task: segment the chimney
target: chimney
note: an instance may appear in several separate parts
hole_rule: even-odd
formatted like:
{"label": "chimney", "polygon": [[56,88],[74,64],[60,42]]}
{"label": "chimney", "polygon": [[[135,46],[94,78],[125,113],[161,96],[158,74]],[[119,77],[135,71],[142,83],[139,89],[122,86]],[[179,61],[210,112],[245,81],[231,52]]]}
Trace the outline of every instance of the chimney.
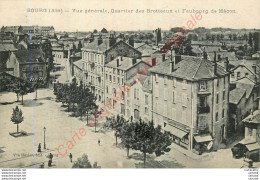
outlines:
{"label": "chimney", "polygon": [[156,58],[155,56],[152,60],[152,66],[155,66],[156,64]]}
{"label": "chimney", "polygon": [[226,59],[224,62],[224,67],[227,72],[229,71],[229,66],[228,68],[229,64],[229,61],[227,56]]}
{"label": "chimney", "polygon": [[257,68],[255,64],[253,65],[252,66],[253,70],[255,74],[255,83],[257,83]]}
{"label": "chimney", "polygon": [[101,43],[102,44],[103,41],[101,36],[99,36],[98,41],[98,47]]}
{"label": "chimney", "polygon": [[175,56],[172,56],[172,59],[170,61],[170,72],[174,72],[175,66]]}
{"label": "chimney", "polygon": [[94,41],[94,36],[92,32],[91,35],[89,39],[89,43],[90,43]]}
{"label": "chimney", "polygon": [[131,36],[129,39],[129,46],[130,44],[133,48],[134,46],[134,38]]}
{"label": "chimney", "polygon": [[134,57],[132,60],[132,64],[133,66],[136,62],[136,59]]}
{"label": "chimney", "polygon": [[217,65],[216,56],[216,52],[214,50],[214,75],[217,76]]}
{"label": "chimney", "polygon": [[121,60],[117,59],[117,67],[119,67],[120,63],[119,61]]}
{"label": "chimney", "polygon": [[165,60],[165,54],[162,54],[162,62],[166,61]]}
{"label": "chimney", "polygon": [[252,65],[253,70],[255,74],[257,73],[256,69],[256,65],[254,65],[256,64]]}
{"label": "chimney", "polygon": [[114,34],[110,34],[109,41],[109,47],[112,47],[116,42],[116,38],[115,40]]}

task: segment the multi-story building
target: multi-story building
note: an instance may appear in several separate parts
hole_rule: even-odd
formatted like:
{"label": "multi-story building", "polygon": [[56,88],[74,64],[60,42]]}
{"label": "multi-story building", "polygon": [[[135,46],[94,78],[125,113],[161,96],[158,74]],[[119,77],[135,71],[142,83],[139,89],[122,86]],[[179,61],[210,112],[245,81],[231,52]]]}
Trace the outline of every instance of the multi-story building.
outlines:
{"label": "multi-story building", "polygon": [[131,90],[127,96],[126,101],[126,114],[128,118],[133,116],[132,120],[138,120],[141,118],[143,121],[148,122],[152,120],[152,87],[151,76],[142,76],[142,78],[135,80],[137,81],[136,83],[132,83]]}
{"label": "multi-story building", "polygon": [[230,91],[229,106],[230,104],[230,119],[229,117],[230,123],[230,131],[234,132],[234,133],[242,135],[244,132],[244,125],[242,122],[243,118],[244,118],[250,114],[250,112],[255,110],[259,108],[259,104],[257,100],[259,92],[259,88],[256,83],[251,80],[247,77],[245,77],[235,82],[237,83],[236,84],[236,88]]}
{"label": "multi-story building", "polygon": [[1,32],[11,32],[17,35],[20,33],[32,34],[34,35],[39,34],[43,36],[48,36],[53,37],[55,32],[55,30],[53,26],[4,26],[1,28]]}
{"label": "multi-story building", "polygon": [[232,69],[231,70],[232,72],[230,80],[231,80],[231,83],[235,83],[238,80],[242,78],[246,77],[250,79],[255,82],[255,83],[260,82],[260,67],[259,65],[255,63],[251,63],[250,61],[242,60],[244,61],[239,61],[240,64],[236,66]]}
{"label": "multi-story building", "polygon": [[204,57],[180,56],[176,56],[159,64],[151,70],[152,76],[152,102],[153,110],[152,117],[155,125],[160,125],[164,131],[170,132],[174,142],[186,149],[193,151],[206,151],[212,149],[212,148],[217,149],[222,142],[226,139],[227,135],[229,105],[228,107],[229,97],[229,74],[226,69],[218,65],[217,64],[216,59],[214,62],[207,60],[207,56],[205,54]]}
{"label": "multi-story building", "polygon": [[[133,106],[138,105],[135,109],[139,110],[139,108],[143,102],[135,102],[144,94],[141,94],[141,90],[138,86],[134,86],[130,88],[130,90],[126,93],[124,93],[124,87],[126,84],[130,86],[138,83],[135,77],[140,75],[141,71],[145,67],[150,67],[150,65],[140,59],[119,56],[105,65],[105,103],[113,107],[112,109],[117,113],[124,116],[128,119],[130,117],[134,115],[134,110]],[[119,92],[122,97],[117,103],[114,103],[113,99],[115,99]],[[147,78],[142,78],[141,82],[142,82]],[[145,75],[147,72],[142,71]]]}
{"label": "multi-story building", "polygon": [[7,61],[7,68],[13,68],[13,70],[10,74],[16,77],[18,77],[24,80],[35,82],[33,81],[44,80],[46,79],[46,62],[42,51],[37,49],[32,49],[30,50],[20,50],[14,53],[12,53]]}
{"label": "multi-story building", "polygon": [[0,42],[0,69],[5,69],[6,67],[6,62],[9,57],[11,52],[16,52],[17,50],[14,45],[13,43]]}
{"label": "multi-story building", "polygon": [[111,61],[118,56],[121,56],[135,58],[141,58],[141,53],[133,47],[123,41],[116,42],[116,41],[112,35],[107,39],[100,37],[94,39],[84,47],[82,49],[82,59],[84,60],[83,67],[84,76],[83,77],[83,83],[91,86],[92,92],[96,95],[98,102],[104,103],[105,91],[104,93],[105,84],[104,80],[105,76],[105,64]]}

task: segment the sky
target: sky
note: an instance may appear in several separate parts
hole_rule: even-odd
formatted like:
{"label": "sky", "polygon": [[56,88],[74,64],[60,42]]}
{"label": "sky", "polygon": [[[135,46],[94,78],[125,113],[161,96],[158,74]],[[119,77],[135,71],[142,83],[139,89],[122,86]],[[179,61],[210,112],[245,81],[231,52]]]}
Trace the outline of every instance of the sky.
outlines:
{"label": "sky", "polygon": [[[54,26],[56,31],[93,31],[93,29],[101,30],[104,26],[108,30],[122,31],[151,30],[159,27],[164,30],[168,30],[172,27],[178,27],[186,25],[188,21],[192,19],[191,14],[194,18],[195,14],[185,10],[202,10],[202,19],[198,21],[194,24],[194,28],[199,27],[204,27],[208,28],[217,27],[233,28],[238,29],[242,28],[251,29],[260,29],[260,1],[258,0],[210,0],[130,0],[56,0],[0,0],[0,26],[34,25],[45,26]],[[173,13],[148,13],[146,9],[159,10],[172,10]],[[84,13],[88,9],[95,10],[106,10],[110,13]],[[126,12],[124,13],[112,13],[113,8],[115,10],[123,10],[127,9],[129,11],[133,10],[133,13]],[[47,12],[28,12],[28,8],[33,9],[45,9]],[[219,13],[219,9],[232,10],[233,13]],[[63,12],[48,12],[52,9],[58,9]],[[73,12],[73,9],[82,10],[80,13]],[[144,13],[140,13],[143,9]],[[137,8],[140,11],[136,12]]]}

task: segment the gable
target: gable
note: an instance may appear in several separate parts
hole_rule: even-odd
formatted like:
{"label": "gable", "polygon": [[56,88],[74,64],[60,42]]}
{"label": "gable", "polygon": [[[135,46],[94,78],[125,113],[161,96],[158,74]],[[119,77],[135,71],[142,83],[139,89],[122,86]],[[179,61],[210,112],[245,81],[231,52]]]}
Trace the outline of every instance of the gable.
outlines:
{"label": "gable", "polygon": [[134,58],[139,59],[141,58],[141,55],[142,53],[136,49],[126,43],[122,41],[120,41],[114,45],[105,52],[106,58],[106,63],[107,63],[119,56]]}
{"label": "gable", "polygon": [[238,66],[233,69],[234,72],[248,72],[253,75],[255,74],[249,69],[245,66],[241,65]]}

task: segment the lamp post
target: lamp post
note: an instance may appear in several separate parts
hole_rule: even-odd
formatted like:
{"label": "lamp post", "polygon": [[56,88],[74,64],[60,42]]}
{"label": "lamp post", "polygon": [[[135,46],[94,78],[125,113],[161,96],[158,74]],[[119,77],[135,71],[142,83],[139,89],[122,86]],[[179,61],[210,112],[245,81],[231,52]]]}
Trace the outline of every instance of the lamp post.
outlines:
{"label": "lamp post", "polygon": [[46,127],[43,128],[44,132],[44,149],[46,149],[45,137]]}

